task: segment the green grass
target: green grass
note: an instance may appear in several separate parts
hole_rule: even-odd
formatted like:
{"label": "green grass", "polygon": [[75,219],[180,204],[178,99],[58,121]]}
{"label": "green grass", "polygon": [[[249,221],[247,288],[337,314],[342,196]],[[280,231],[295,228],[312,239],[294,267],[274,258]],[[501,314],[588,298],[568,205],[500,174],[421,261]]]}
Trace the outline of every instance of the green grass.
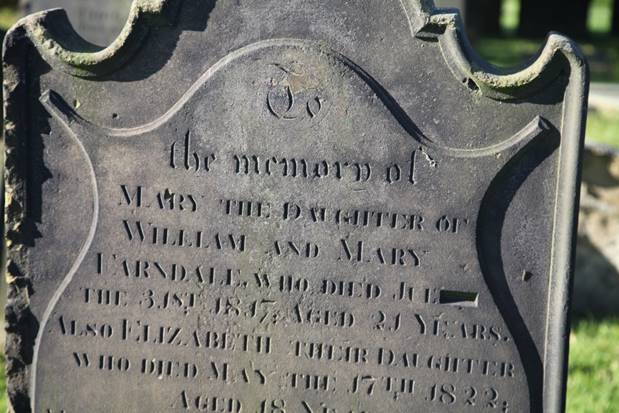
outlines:
{"label": "green grass", "polygon": [[[484,58],[497,66],[507,68],[514,68],[521,65],[537,53],[542,44],[542,40],[533,40],[504,37],[495,37],[493,38],[483,38],[478,40],[475,45],[477,51]],[[592,81],[607,82],[619,82],[619,39],[601,38],[581,44],[582,51],[589,57],[591,72]],[[619,112],[602,112],[590,111],[586,137],[593,141],[610,145],[619,148]]]}
{"label": "green grass", "polygon": [[619,82],[619,38],[600,37],[588,42],[580,42],[581,49],[588,59],[590,66],[592,81],[613,82]]}
{"label": "green grass", "polygon": [[[475,46],[480,55],[490,62],[500,67],[513,68],[521,65],[537,53],[542,44],[542,40],[531,40],[506,37],[497,37],[493,38],[484,38],[477,41]],[[589,57],[592,81],[611,82],[619,82],[619,39],[598,39],[593,41],[581,43],[582,50]],[[586,137],[593,141],[610,145],[619,148],[619,112],[604,112],[590,111]]]}
{"label": "green grass", "polygon": [[590,321],[583,321],[577,322],[570,340],[570,356],[568,390],[568,413],[614,413],[619,412],[619,319],[600,322]]}
{"label": "green grass", "polygon": [[2,6],[0,9],[0,30],[5,32],[16,22],[19,17],[19,13],[14,7]]}
{"label": "green grass", "polygon": [[514,67],[523,64],[527,59],[536,54],[542,45],[542,42],[528,39],[523,39],[512,37],[487,37],[478,39],[474,45],[475,49],[483,58],[497,66],[507,68]]}
{"label": "green grass", "polygon": [[[588,26],[590,31],[594,34],[606,34],[610,32],[612,21],[612,16],[613,0],[592,0],[588,17]],[[501,21],[501,25],[505,33],[515,33],[519,24],[520,0],[502,0],[503,2]]]}
{"label": "green grass", "polygon": [[[485,59],[497,66],[507,68],[515,67],[524,63],[538,52],[543,44],[543,39],[536,40],[511,37],[488,37],[479,39],[474,45],[478,53]],[[619,39],[606,38],[602,37],[585,42],[580,42],[580,47],[589,60],[591,68],[591,76],[593,81],[614,82],[619,82]]]}
{"label": "green grass", "polygon": [[508,33],[512,33],[516,31],[519,23],[520,5],[520,0],[503,0],[502,12],[501,19],[501,25],[503,29]]}
{"label": "green grass", "polygon": [[592,33],[603,34],[610,32],[612,24],[612,16],[613,0],[592,0],[588,18],[588,27]]}
{"label": "green grass", "polygon": [[589,140],[616,147],[619,147],[619,111],[601,111],[591,110],[588,117],[587,134]]}
{"label": "green grass", "polygon": [[6,392],[6,385],[4,365],[4,354],[0,353],[0,412],[6,412],[8,409],[7,399]]}
{"label": "green grass", "polygon": [[[591,33],[591,39],[580,44],[583,51],[590,61],[592,81],[619,82],[619,38],[609,38],[612,22],[613,0],[592,0],[588,17],[588,26]],[[516,38],[515,34],[520,23],[520,8],[521,0],[502,0],[503,3],[501,21],[503,36],[494,38],[479,38],[475,45],[480,55],[493,64],[503,67],[513,67],[518,66],[535,54],[542,45],[543,39],[534,40]]]}

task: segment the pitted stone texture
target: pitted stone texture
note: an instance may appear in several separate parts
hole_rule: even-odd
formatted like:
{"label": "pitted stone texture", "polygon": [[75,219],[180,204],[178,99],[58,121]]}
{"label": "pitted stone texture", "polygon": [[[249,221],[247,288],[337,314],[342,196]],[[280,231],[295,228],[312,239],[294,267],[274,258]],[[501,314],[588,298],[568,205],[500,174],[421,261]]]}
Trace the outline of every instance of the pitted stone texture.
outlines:
{"label": "pitted stone texture", "polygon": [[297,413],[442,412],[556,412],[562,409],[575,211],[586,82],[585,64],[571,41],[553,34],[537,62],[520,73],[507,76],[469,58],[456,16],[434,14],[428,2],[292,0],[186,1],[142,1],[133,10],[124,34],[108,49],[90,54],[76,47],[80,40],[54,26],[64,20],[57,12],[26,18],[9,34],[5,50],[7,129],[9,268],[11,287],[8,357],[10,366],[9,392],[16,411]]}

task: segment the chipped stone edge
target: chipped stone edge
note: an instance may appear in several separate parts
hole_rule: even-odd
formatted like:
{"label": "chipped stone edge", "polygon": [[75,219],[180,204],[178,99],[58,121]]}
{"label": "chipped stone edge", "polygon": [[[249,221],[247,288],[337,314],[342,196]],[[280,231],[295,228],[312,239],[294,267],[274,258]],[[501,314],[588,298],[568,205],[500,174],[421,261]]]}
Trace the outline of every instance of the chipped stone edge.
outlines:
{"label": "chipped stone edge", "polygon": [[[176,17],[181,0],[134,0],[131,7],[127,21],[120,34],[108,47],[102,48],[94,46],[83,39],[73,30],[66,13],[63,9],[54,9],[33,14],[19,21],[17,25],[25,28],[28,37],[43,59],[55,68],[75,76],[87,78],[96,77],[108,74],[116,70],[126,63],[140,48],[144,40],[152,27],[172,24]],[[69,33],[62,36],[56,36],[52,33],[56,27],[70,27]]]}
{"label": "chipped stone edge", "polygon": [[401,0],[409,16],[412,33],[416,38],[438,41],[446,63],[456,78],[464,85],[484,96],[497,100],[508,100],[521,99],[539,92],[563,73],[578,71],[588,71],[586,60],[576,43],[561,34],[550,32],[537,56],[524,66],[513,69],[503,69],[492,65],[480,57],[471,45],[465,32],[463,23],[458,11],[450,9],[437,9],[432,0]]}
{"label": "chipped stone edge", "polygon": [[[541,90],[562,72],[586,66],[586,62],[578,46],[571,40],[557,33],[550,33],[537,56],[528,66],[514,70],[500,69],[484,61],[474,50],[467,38],[460,15],[456,10],[435,8],[433,0],[400,0],[408,16],[414,37],[422,39],[432,39],[438,41],[446,62],[454,75],[462,84],[483,95],[498,100],[509,100],[523,98]],[[53,28],[71,26],[64,11],[57,9],[35,14],[24,19],[19,23],[27,28],[28,35],[43,58],[54,67],[79,77],[95,77],[112,72],[120,67],[138,50],[151,27],[171,23],[175,18],[181,0],[134,0],[126,24],[117,39],[106,48],[95,48],[74,32],[67,36],[53,36]]]}
{"label": "chipped stone edge", "polygon": [[29,40],[24,26],[17,25],[7,33],[4,41],[3,54],[4,129],[5,157],[5,233],[6,265],[5,272],[8,293],[5,317],[6,341],[5,345],[7,386],[10,412],[30,412],[29,385],[29,371],[32,358],[31,350],[32,343],[25,339],[33,334],[30,330],[38,328],[30,316],[30,280],[27,274],[28,260],[27,254],[28,244],[25,238],[27,233],[27,189],[29,155],[28,148],[29,117],[25,110],[28,85],[26,79],[27,56],[32,46]]}
{"label": "chipped stone edge", "polygon": [[544,350],[544,413],[564,412],[567,387],[567,376],[570,328],[570,312],[572,297],[578,222],[582,176],[582,167],[585,149],[585,137],[589,87],[589,71],[586,62],[578,50],[571,47],[574,43],[560,35],[555,43],[561,46],[561,55],[569,69],[566,74],[569,78],[565,93],[561,129],[561,143],[559,156],[556,208],[554,212],[554,229],[551,262],[549,273],[549,293],[547,317],[546,346]]}
{"label": "chipped stone edge", "polygon": [[[31,279],[28,273],[28,249],[33,241],[28,239],[31,223],[28,214],[28,168],[30,163],[29,142],[31,120],[27,105],[29,82],[27,71],[29,58],[35,50],[53,67],[72,75],[86,78],[102,76],[120,68],[138,51],[151,27],[172,23],[176,16],[181,0],[134,0],[126,25],[116,40],[106,48],[96,48],[84,40],[72,30],[70,35],[63,39],[53,38],[51,31],[54,27],[71,27],[64,10],[57,9],[34,14],[20,20],[8,31],[3,44],[3,68],[5,168],[5,199],[4,210],[5,230],[3,247],[6,252],[5,274],[8,286],[8,296],[6,308],[6,368],[10,412],[28,413],[32,411],[29,389],[33,352],[38,326],[30,310]],[[66,45],[74,45],[78,51],[72,50]]]}
{"label": "chipped stone edge", "polygon": [[[118,38],[109,47],[96,49],[75,34],[66,39],[56,39],[49,31],[54,25],[69,25],[66,13],[59,9],[38,13],[20,20],[6,35],[3,52],[4,89],[4,135],[6,151],[5,188],[5,247],[7,251],[6,277],[8,281],[6,367],[11,412],[30,412],[29,381],[32,345],[28,339],[36,325],[29,310],[30,280],[27,274],[27,189],[29,115],[25,109],[28,100],[26,72],[28,55],[34,47],[53,67],[75,76],[90,78],[104,75],[118,69],[137,52],[151,27],[172,22],[180,0],[134,0],[127,23]],[[564,412],[569,326],[569,304],[571,295],[576,221],[578,208],[580,174],[581,156],[583,147],[588,85],[588,68],[580,50],[571,40],[558,34],[550,34],[538,57],[527,67],[515,72],[504,71],[491,66],[478,57],[467,40],[458,13],[436,10],[432,0],[400,0],[408,13],[412,31],[416,37],[437,39],[447,63],[458,80],[485,96],[499,100],[519,99],[541,90],[563,72],[568,76],[562,131],[558,191],[548,310],[547,334],[544,358],[545,368],[544,412]],[[79,45],[72,49],[68,44]]]}

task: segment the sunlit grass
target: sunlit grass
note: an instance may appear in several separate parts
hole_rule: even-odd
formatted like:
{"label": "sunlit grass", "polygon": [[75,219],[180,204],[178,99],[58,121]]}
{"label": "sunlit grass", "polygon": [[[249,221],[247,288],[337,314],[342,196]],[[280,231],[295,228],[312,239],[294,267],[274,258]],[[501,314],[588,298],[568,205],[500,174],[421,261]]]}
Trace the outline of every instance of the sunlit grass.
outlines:
{"label": "sunlit grass", "polygon": [[16,22],[19,17],[19,13],[15,8],[11,7],[3,6],[5,7],[0,7],[0,31],[6,31]]}
{"label": "sunlit grass", "polygon": [[588,18],[588,26],[591,32],[595,34],[606,34],[611,30],[612,22],[612,16],[613,0],[592,0]]}
{"label": "sunlit grass", "polygon": [[503,2],[501,20],[501,25],[504,30],[509,33],[515,32],[517,30],[519,22],[520,6],[520,0],[504,0]]}
{"label": "sunlit grass", "polygon": [[[606,34],[610,32],[612,21],[612,16],[613,0],[592,0],[589,12],[587,25],[590,31],[594,34]],[[521,0],[503,0],[502,8],[501,25],[503,29],[506,33],[512,33],[517,30],[519,23]]]}
{"label": "sunlit grass", "polygon": [[[496,65],[503,67],[512,67],[520,65],[536,54],[543,45],[544,39],[533,40],[510,37],[486,37],[478,40],[475,44],[476,49],[482,57]],[[591,63],[591,76],[593,81],[614,82],[619,82],[619,39],[601,38],[585,42],[579,42],[580,47]]]}
{"label": "sunlit grass", "polygon": [[587,137],[592,141],[613,146],[619,148],[619,110],[615,111],[605,111],[591,110],[589,113],[587,131]]}
{"label": "sunlit grass", "polygon": [[[506,38],[485,38],[477,41],[476,48],[483,57],[494,64],[503,67],[515,67],[522,64],[529,58],[537,53],[541,45],[541,41]],[[613,146],[619,148],[619,111],[607,111],[603,112],[591,110],[589,116],[587,131],[587,138],[593,141]],[[619,82],[619,40],[607,40],[605,45],[612,43],[613,47],[592,43],[585,43],[582,48],[584,52],[592,56],[604,49],[608,60],[605,65],[591,64],[591,74],[594,81]]]}
{"label": "sunlit grass", "polygon": [[521,65],[529,58],[537,53],[542,44],[542,40],[535,40],[506,37],[485,37],[477,40],[474,45],[476,50],[483,58],[496,65],[502,67],[512,67]]}
{"label": "sunlit grass", "polygon": [[5,361],[4,355],[0,351],[0,412],[7,412],[8,408],[7,395],[6,390],[5,369],[5,365],[4,361]]}
{"label": "sunlit grass", "polygon": [[567,396],[568,402],[568,413],[614,413],[619,412],[619,319],[601,322],[591,321],[581,321],[576,324],[570,340],[570,356],[568,390]]}

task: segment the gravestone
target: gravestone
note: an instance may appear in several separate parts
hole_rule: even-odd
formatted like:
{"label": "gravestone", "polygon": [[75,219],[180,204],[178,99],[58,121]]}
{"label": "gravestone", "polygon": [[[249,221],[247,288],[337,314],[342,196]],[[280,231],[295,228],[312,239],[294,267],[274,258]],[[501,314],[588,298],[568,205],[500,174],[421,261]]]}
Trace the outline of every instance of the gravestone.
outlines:
{"label": "gravestone", "polygon": [[240,1],[140,0],[132,8],[126,32],[105,50],[96,50],[66,30],[66,15],[58,10],[31,16],[9,31],[4,48],[7,167],[7,237],[9,286],[7,364],[10,400],[16,412],[103,412],[350,413],[430,411],[435,412],[558,412],[563,410],[574,233],[587,79],[586,64],[573,42],[552,34],[536,63],[516,74],[497,73],[472,57],[453,14],[438,14],[427,1],[244,0]]}
{"label": "gravestone", "polygon": [[61,8],[65,9],[74,28],[79,34],[87,40],[97,45],[105,46],[111,43],[120,33],[126,22],[132,0],[22,0],[21,4],[23,12],[27,14],[55,8]]}

